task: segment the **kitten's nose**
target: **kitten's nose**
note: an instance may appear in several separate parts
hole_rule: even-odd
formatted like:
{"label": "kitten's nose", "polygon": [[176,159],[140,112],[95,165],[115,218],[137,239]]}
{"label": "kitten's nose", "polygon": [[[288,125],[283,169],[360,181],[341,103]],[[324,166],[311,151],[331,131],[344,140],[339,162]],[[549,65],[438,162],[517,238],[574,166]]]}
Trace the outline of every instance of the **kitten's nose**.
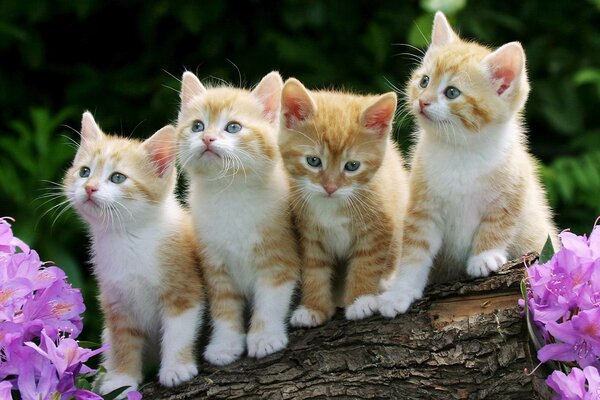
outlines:
{"label": "kitten's nose", "polygon": [[421,111],[423,111],[426,107],[430,105],[431,103],[420,98],[419,103]]}
{"label": "kitten's nose", "polygon": [[334,193],[338,188],[335,184],[331,183],[327,183],[323,185],[323,186],[326,192],[330,195]]}
{"label": "kitten's nose", "polygon": [[92,185],[86,185],[85,188],[85,190],[88,196],[88,198],[91,198],[92,194],[98,190],[98,188]]}
{"label": "kitten's nose", "polygon": [[212,142],[216,141],[216,137],[212,136],[204,136],[202,139],[204,143],[208,148]]}

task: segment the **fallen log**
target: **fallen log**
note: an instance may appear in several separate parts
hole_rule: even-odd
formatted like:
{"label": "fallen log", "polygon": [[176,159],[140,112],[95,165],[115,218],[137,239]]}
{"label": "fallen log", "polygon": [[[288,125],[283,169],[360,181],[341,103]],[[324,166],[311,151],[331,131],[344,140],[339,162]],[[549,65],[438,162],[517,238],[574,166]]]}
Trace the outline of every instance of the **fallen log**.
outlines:
{"label": "fallen log", "polygon": [[320,399],[343,398],[380,399],[519,399],[547,398],[538,393],[544,389],[543,381],[528,376],[523,372],[535,366],[528,343],[526,328],[517,303],[520,296],[519,286],[525,266],[533,262],[538,255],[532,253],[520,259],[509,262],[494,276],[474,280],[432,285],[427,289],[425,298],[413,305],[409,312],[392,320],[376,317],[357,322],[345,320],[339,311],[333,320],[322,327],[314,329],[291,329],[289,349],[258,360],[245,358],[229,366],[219,368],[202,363],[200,375],[191,382],[169,390],[153,382],[143,389],[144,397],[150,399],[194,399],[207,397],[217,399],[257,398],[274,399]]}

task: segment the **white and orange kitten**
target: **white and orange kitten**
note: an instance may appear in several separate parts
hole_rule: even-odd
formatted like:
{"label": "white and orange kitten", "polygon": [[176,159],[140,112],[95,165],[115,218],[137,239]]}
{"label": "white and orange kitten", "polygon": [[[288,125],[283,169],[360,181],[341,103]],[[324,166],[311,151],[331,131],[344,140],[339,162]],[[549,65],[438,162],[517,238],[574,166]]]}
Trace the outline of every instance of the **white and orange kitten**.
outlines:
{"label": "white and orange kitten", "polygon": [[205,301],[199,262],[199,254],[190,216],[180,207],[174,194],[176,175],[174,163],[176,136],[175,128],[167,125],[144,142],[104,134],[89,112],[85,112],[82,120],[81,143],[74,160],[64,179],[65,192],[71,204],[88,225],[92,240],[93,272],[98,281],[105,326],[102,339],[112,347],[105,353],[104,365],[108,371],[101,381],[100,392],[105,394],[123,386],[129,386],[128,391],[135,390],[142,381],[143,353],[150,349],[160,349],[161,362],[158,380],[165,386],[172,386],[190,379],[198,373],[194,351],[196,339],[200,330]]}
{"label": "white and orange kitten", "polygon": [[380,313],[388,317],[405,312],[413,301],[421,297],[427,282],[443,281],[464,276],[481,277],[497,271],[507,260],[531,251],[540,251],[549,234],[556,240],[555,230],[543,188],[540,183],[534,159],[528,152],[521,114],[529,92],[524,52],[519,42],[511,42],[493,51],[476,43],[462,40],[454,33],[444,15],[439,11],[435,17],[431,44],[420,65],[414,72],[408,84],[408,107],[419,125],[418,140],[413,155],[410,181],[411,189],[408,214],[404,230],[403,255],[392,287],[379,298]]}
{"label": "white and orange kitten", "polygon": [[[288,207],[289,189],[281,158],[277,148],[277,133],[282,81],[277,72],[269,73],[252,92],[225,86],[205,88],[194,74],[187,72],[183,74],[181,103],[177,129],[179,134],[178,157],[189,178],[189,203],[206,262],[206,279],[210,296],[212,336],[204,354],[206,359],[213,364],[224,365],[239,359],[246,347],[250,357],[262,357],[285,348],[288,342],[286,320],[298,275],[299,259]],[[251,315],[249,330],[246,336],[244,313],[246,303],[250,303]]]}
{"label": "white and orange kitten", "polygon": [[346,319],[356,320],[368,317],[377,311],[377,299],[382,281],[393,272],[398,261],[408,194],[407,176],[400,153],[391,136],[397,98],[394,92],[378,95],[361,95],[330,91],[309,91],[297,80],[292,78],[286,82],[283,91],[279,146],[293,185],[292,206],[302,246],[301,305],[292,315],[291,324],[295,326],[311,327],[323,324],[333,316],[336,306],[344,306]]}

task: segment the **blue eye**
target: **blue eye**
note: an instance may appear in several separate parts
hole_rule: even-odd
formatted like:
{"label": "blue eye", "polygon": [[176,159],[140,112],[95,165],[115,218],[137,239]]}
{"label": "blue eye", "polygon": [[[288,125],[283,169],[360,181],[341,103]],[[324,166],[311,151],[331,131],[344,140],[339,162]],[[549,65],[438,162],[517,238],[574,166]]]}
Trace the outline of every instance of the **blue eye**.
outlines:
{"label": "blue eye", "polygon": [[120,173],[116,172],[115,172],[109,178],[112,183],[119,184],[123,183],[127,178],[126,176]]}
{"label": "blue eye", "polygon": [[242,128],[241,124],[240,124],[236,122],[230,122],[226,125],[225,130],[226,132],[234,134],[240,132]]}
{"label": "blue eye", "polygon": [[454,99],[460,96],[461,93],[460,90],[452,86],[448,86],[450,87],[447,87],[444,94],[449,99]]}
{"label": "blue eye", "polygon": [[194,121],[191,128],[192,132],[196,133],[204,131],[205,127],[204,123],[202,121],[198,120]]}
{"label": "blue eye", "polygon": [[419,86],[422,88],[426,88],[428,85],[430,81],[430,77],[426,75],[424,75],[421,79],[419,83]]}
{"label": "blue eye", "polygon": [[345,164],[344,169],[351,172],[358,170],[361,164],[359,161],[349,161]]}
{"label": "blue eye", "polygon": [[79,176],[83,178],[88,177],[89,177],[91,172],[90,168],[86,167],[82,167],[79,172]]}
{"label": "blue eye", "polygon": [[322,164],[322,162],[320,158],[315,156],[307,156],[306,159],[306,161],[309,166],[314,167],[316,168],[321,166]]}

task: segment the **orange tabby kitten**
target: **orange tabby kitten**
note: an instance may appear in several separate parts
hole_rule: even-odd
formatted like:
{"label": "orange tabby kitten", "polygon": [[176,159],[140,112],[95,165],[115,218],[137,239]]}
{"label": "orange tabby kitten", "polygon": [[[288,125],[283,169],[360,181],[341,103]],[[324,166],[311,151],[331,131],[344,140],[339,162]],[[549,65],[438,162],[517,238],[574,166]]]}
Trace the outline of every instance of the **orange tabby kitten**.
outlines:
{"label": "orange tabby kitten", "polygon": [[400,244],[407,197],[407,183],[402,158],[390,135],[397,99],[394,92],[378,96],[362,96],[336,92],[319,91],[309,92],[297,79],[289,79],[283,88],[281,124],[279,146],[294,188],[292,200],[293,210],[301,238],[303,253],[301,306],[292,314],[291,325],[310,327],[322,324],[332,317],[337,303],[344,306],[347,319],[363,319],[377,311],[377,297],[381,280],[394,270],[400,251]]}
{"label": "orange tabby kitten", "polygon": [[[253,91],[226,87],[205,88],[194,74],[187,72],[183,75],[181,97],[182,103],[178,121],[179,143],[179,158],[188,174],[190,182],[189,202],[198,236],[204,245],[203,252],[206,257],[206,275],[209,288],[213,333],[204,355],[209,362],[219,365],[229,364],[239,358],[247,345],[249,357],[262,357],[282,349],[287,345],[286,319],[297,279],[299,264],[297,247],[288,210],[289,188],[276,140],[282,81],[277,72],[268,73]],[[251,305],[252,313],[248,335],[245,334],[244,309],[246,299]]]}
{"label": "orange tabby kitten", "polygon": [[103,395],[123,386],[129,386],[128,391],[136,389],[142,380],[142,350],[160,347],[161,361],[159,380],[163,385],[172,386],[192,378],[198,371],[194,355],[195,340],[200,329],[204,302],[203,288],[199,268],[199,255],[190,217],[179,205],[174,194],[176,175],[174,164],[176,132],[172,126],[166,126],[144,142],[104,134],[95,122],[91,114],[87,112],[83,114],[80,147],[64,179],[65,192],[71,204],[88,224],[92,241],[93,271],[99,283],[101,304],[105,322],[103,341],[112,345],[105,355],[106,374],[102,379],[100,390]]}
{"label": "orange tabby kitten", "polygon": [[540,184],[534,159],[528,152],[521,115],[529,90],[525,67],[525,55],[519,42],[509,43],[494,51],[475,43],[462,40],[453,32],[442,12],[435,15],[431,45],[408,84],[408,106],[419,124],[418,142],[414,151],[410,181],[411,189],[401,264],[391,289],[380,296],[380,313],[388,317],[405,312],[413,301],[421,297],[427,282],[443,281],[466,275],[476,277],[485,276],[498,270],[507,260],[534,250],[540,251],[549,233],[556,240],[555,230],[543,188]]}

